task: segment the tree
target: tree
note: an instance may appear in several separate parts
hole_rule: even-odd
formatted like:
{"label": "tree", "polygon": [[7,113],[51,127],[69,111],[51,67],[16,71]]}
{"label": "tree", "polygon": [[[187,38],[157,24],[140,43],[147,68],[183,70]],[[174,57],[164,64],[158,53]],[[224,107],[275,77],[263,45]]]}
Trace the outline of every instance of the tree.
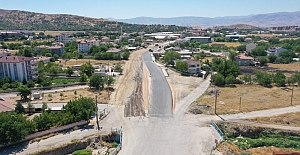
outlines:
{"label": "tree", "polygon": [[76,89],[74,92],[75,98],[76,98],[77,93]]}
{"label": "tree", "polygon": [[82,82],[87,82],[88,77],[84,72],[80,72],[80,76],[79,81]]}
{"label": "tree", "polygon": [[29,102],[27,106],[28,112],[30,114],[32,114],[34,112],[35,108],[33,104]]}
{"label": "tree", "polygon": [[223,75],[219,73],[215,74],[212,76],[212,81],[214,85],[219,86],[224,86],[225,84],[225,79]]}
{"label": "tree", "polygon": [[69,66],[66,70],[66,73],[70,76],[74,73],[73,69],[70,67]]}
{"label": "tree", "polygon": [[228,57],[229,57],[230,60],[234,61],[234,58],[239,55],[238,53],[234,52],[230,52]]}
{"label": "tree", "polygon": [[16,106],[15,107],[15,111],[17,114],[21,114],[25,113],[25,109],[22,104],[21,102],[17,102]]}
{"label": "tree", "polygon": [[232,75],[230,75],[225,78],[225,83],[229,85],[231,84],[235,84],[236,80],[234,76]]}
{"label": "tree", "polygon": [[22,84],[25,85],[27,84],[27,81],[25,77],[23,77]]}
{"label": "tree", "polygon": [[276,85],[276,86],[281,87],[281,86],[285,86],[285,84],[286,76],[281,72],[276,72],[276,73],[273,80]]}
{"label": "tree", "polygon": [[292,79],[293,83],[298,83],[298,87],[300,84],[300,73],[298,72],[292,76]]}
{"label": "tree", "polygon": [[84,120],[89,121],[91,116],[95,111],[95,109],[96,109],[94,100],[91,98],[81,97],[75,100],[70,100],[63,108],[66,113],[70,113],[70,115],[74,116],[73,122],[81,121]]}
{"label": "tree", "polygon": [[166,52],[163,58],[167,66],[168,65],[173,65],[174,67],[174,60],[182,58],[181,57],[181,56],[178,52],[174,51],[169,51],[167,52]]}
{"label": "tree", "polygon": [[48,100],[51,101],[53,96],[52,95],[50,92],[48,95]]}
{"label": "tree", "polygon": [[21,99],[23,100],[27,99],[27,96],[31,94],[32,94],[31,89],[30,89],[26,86],[23,85],[21,86],[17,89],[18,91],[19,92],[20,92]]}
{"label": "tree", "polygon": [[183,72],[187,72],[188,70],[188,63],[185,61],[178,61],[177,63],[176,61],[176,66],[175,67],[178,71]]}
{"label": "tree", "polygon": [[104,86],[104,80],[102,76],[98,74],[94,74],[90,77],[90,81],[89,85],[92,89],[93,86],[96,90],[103,90]]}
{"label": "tree", "polygon": [[83,64],[80,69],[83,73],[85,73],[88,77],[92,76],[93,70],[94,72],[94,68],[89,62],[84,64]]}
{"label": "tree", "polygon": [[25,138],[27,135],[32,133],[35,132],[36,127],[34,122],[33,124],[33,122],[29,120],[21,114],[18,114],[13,112],[11,113],[0,113],[0,138],[0,145],[17,142]]}
{"label": "tree", "polygon": [[130,55],[130,53],[131,52],[127,51],[125,52],[124,52],[122,56],[123,56],[123,60],[128,60]]}
{"label": "tree", "polygon": [[61,92],[60,94],[61,100],[63,99],[63,95],[65,95]]}
{"label": "tree", "polygon": [[237,47],[237,51],[244,52],[242,51],[246,51],[246,45],[241,45]]}
{"label": "tree", "polygon": [[48,106],[46,102],[43,102],[42,108],[42,112],[45,112],[46,109],[48,109]]}
{"label": "tree", "polygon": [[103,80],[104,80],[105,83],[108,87],[112,85],[114,82],[115,81],[113,77],[109,76],[105,76]]}
{"label": "tree", "polygon": [[241,78],[244,80],[245,84],[249,83],[252,84],[252,76],[250,74],[246,74]]}
{"label": "tree", "polygon": [[276,55],[272,54],[268,56],[269,61],[270,63],[274,63],[276,61],[277,57]]}
{"label": "tree", "polygon": [[33,88],[35,85],[35,83],[31,80],[27,82],[27,87],[29,88]]}
{"label": "tree", "polygon": [[263,46],[257,46],[256,48],[251,51],[251,55],[254,56],[267,56],[266,48]]}
{"label": "tree", "polygon": [[265,72],[257,71],[255,71],[256,81],[257,79],[258,84],[259,84],[266,87],[270,86],[272,82],[271,75]]}
{"label": "tree", "polygon": [[230,60],[221,60],[220,64],[218,65],[217,66],[217,72],[223,75],[224,79],[225,78],[230,75],[232,75],[236,78],[240,73],[240,69],[238,65],[234,62]]}
{"label": "tree", "polygon": [[121,65],[119,64],[118,63],[115,67],[115,71],[120,73],[121,74],[123,70]]}
{"label": "tree", "polygon": [[261,57],[259,58],[260,66],[264,66],[268,63],[268,59],[265,57]]}

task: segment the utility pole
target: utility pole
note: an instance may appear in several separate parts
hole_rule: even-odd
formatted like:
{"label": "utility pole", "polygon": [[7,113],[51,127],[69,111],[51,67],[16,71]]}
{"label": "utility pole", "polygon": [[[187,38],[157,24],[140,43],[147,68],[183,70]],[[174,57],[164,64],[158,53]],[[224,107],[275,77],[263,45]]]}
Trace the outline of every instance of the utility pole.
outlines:
{"label": "utility pole", "polygon": [[214,85],[215,97],[215,113],[217,116],[217,99],[218,93],[217,95],[217,90]]}
{"label": "utility pole", "polygon": [[98,106],[97,99],[97,94],[96,97],[96,101],[95,99],[96,103],[95,102],[96,106],[96,117],[97,129],[100,130],[98,116],[98,108],[97,104]]}
{"label": "utility pole", "polygon": [[292,107],[293,94],[294,86],[294,82],[293,85],[291,97],[291,101],[290,104]]}
{"label": "utility pole", "polygon": [[241,96],[240,99],[239,110],[241,113]]}

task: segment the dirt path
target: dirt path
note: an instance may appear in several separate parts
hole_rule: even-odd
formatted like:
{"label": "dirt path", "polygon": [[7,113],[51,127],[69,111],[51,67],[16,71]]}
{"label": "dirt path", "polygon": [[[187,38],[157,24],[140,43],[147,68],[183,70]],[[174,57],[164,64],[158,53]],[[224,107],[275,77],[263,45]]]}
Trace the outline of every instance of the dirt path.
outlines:
{"label": "dirt path", "polygon": [[145,69],[143,61],[143,54],[148,51],[149,48],[136,51],[131,54],[129,60],[125,64],[123,68],[123,75],[119,76],[116,81],[114,87],[115,91],[111,95],[111,99],[109,103],[116,105],[125,105],[125,116],[144,116],[149,104],[148,102],[149,90],[148,91],[149,86],[148,71]]}
{"label": "dirt path", "polygon": [[264,127],[268,128],[272,128],[286,130],[293,130],[300,131],[300,127],[288,126],[279,125],[271,124],[267,124],[255,122],[245,120],[239,119],[235,119],[237,120],[228,120],[228,122],[234,122],[232,123],[242,124],[254,126]]}

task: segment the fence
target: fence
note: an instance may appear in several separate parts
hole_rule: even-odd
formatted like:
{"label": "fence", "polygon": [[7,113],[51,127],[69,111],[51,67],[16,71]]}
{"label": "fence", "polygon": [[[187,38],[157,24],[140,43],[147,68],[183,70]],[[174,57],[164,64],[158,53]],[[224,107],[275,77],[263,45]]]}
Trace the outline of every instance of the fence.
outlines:
{"label": "fence", "polygon": [[[31,90],[49,90],[53,88],[67,87],[70,86],[82,85],[86,85],[88,83],[84,82],[77,82],[75,83],[67,84],[52,86],[41,87],[31,88]],[[17,92],[19,91],[13,90],[1,90],[0,93],[8,93]]]}
{"label": "fence", "polygon": [[115,132],[120,134],[120,143],[112,153],[111,155],[117,155],[118,153],[122,148],[122,127],[121,125],[121,129],[114,128],[116,129],[111,128],[111,132]]}
{"label": "fence", "polygon": [[219,134],[221,137],[221,139],[215,139],[215,142],[212,148],[215,149],[218,145],[219,144],[224,140],[224,134],[215,123],[212,119],[211,122],[212,125]]}
{"label": "fence", "polygon": [[224,137],[224,134],[215,123],[214,120],[211,120],[211,123],[212,125],[216,130],[219,134],[221,137],[223,142]]}

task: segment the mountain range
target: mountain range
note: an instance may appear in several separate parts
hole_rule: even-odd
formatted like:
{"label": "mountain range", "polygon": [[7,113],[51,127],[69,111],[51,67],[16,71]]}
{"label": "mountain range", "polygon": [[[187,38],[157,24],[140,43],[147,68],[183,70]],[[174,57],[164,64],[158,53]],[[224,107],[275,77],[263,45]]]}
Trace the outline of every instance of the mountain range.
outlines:
{"label": "mountain range", "polygon": [[243,16],[230,16],[210,18],[208,17],[197,17],[189,16],[183,17],[161,18],[143,17],[139,17],[127,19],[118,19],[108,18],[108,20],[110,20],[134,24],[147,24],[145,25],[154,24],[170,25],[187,26],[201,26],[205,27],[222,26],[237,24],[246,24],[255,26],[260,27],[285,26],[288,25],[300,25],[300,11],[296,11],[298,12],[278,12],[274,13],[262,14]]}
{"label": "mountain range", "polygon": [[94,18],[74,15],[66,14],[47,14],[32,12],[16,10],[8,10],[0,9],[0,30],[40,30],[63,31],[92,31],[115,32],[119,32],[121,31],[129,33],[130,32],[140,32],[149,30],[156,31],[181,31],[185,29],[185,27],[178,26],[172,25],[148,25],[130,24],[121,22],[111,21],[100,18]]}

